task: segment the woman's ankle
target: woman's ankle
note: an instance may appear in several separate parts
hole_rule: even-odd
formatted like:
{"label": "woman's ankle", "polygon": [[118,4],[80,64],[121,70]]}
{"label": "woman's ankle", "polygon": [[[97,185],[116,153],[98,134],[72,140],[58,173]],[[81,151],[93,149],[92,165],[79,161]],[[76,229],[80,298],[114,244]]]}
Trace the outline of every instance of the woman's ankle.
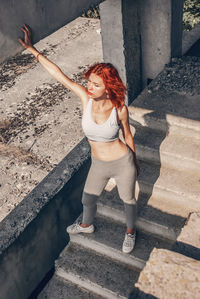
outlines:
{"label": "woman's ankle", "polygon": [[133,228],[127,228],[126,230],[126,234],[134,234],[135,233],[135,229]]}
{"label": "woman's ankle", "polygon": [[81,223],[80,226],[84,228],[88,227],[92,224],[87,224]]}

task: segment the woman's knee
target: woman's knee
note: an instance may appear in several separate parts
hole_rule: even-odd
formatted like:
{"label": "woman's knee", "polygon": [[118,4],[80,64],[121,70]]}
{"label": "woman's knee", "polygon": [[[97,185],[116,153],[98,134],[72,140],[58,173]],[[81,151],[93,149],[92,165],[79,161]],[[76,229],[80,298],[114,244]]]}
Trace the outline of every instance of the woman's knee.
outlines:
{"label": "woman's knee", "polygon": [[132,205],[136,205],[136,201],[135,197],[131,198],[124,198],[122,199],[124,203],[125,204]]}

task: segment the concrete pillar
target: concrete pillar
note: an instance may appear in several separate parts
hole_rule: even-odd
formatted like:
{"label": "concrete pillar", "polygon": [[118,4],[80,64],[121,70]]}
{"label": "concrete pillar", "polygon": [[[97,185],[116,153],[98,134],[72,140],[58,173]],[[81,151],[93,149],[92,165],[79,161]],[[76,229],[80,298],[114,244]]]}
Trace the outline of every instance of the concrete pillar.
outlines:
{"label": "concrete pillar", "polygon": [[107,0],[100,4],[100,13],[101,23],[102,41],[104,61],[112,63],[118,70],[123,81],[127,84],[128,90],[128,97],[127,102],[131,103],[136,96],[141,92],[141,77],[140,42],[139,15],[138,0]]}
{"label": "concrete pillar", "polygon": [[140,0],[141,31],[142,62],[143,86],[147,84],[148,79],[154,79],[162,70],[165,64],[170,62],[171,57],[181,56],[182,52],[182,26],[183,0]]}

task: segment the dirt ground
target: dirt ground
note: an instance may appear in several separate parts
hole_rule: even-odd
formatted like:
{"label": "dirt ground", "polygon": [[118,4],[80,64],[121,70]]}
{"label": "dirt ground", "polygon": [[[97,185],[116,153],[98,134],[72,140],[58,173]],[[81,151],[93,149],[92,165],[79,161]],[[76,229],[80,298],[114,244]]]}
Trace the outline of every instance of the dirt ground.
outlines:
{"label": "dirt ground", "polygon": [[[0,185],[0,221],[2,221],[6,216],[70,151],[83,137],[81,125],[81,107],[78,98],[59,83],[55,81],[27,51],[25,51],[0,65]],[[39,42],[36,46],[39,51],[45,54],[48,58],[52,60],[70,77],[77,82],[87,83],[82,80],[82,73],[86,70],[88,66],[98,61],[102,61],[102,52],[99,20],[83,18],[78,18],[52,35]]]}

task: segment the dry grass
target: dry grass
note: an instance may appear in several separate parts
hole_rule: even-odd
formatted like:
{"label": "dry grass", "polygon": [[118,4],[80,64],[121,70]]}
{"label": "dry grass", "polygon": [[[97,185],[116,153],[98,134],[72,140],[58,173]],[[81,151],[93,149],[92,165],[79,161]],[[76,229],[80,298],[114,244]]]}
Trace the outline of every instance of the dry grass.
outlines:
{"label": "dry grass", "polygon": [[184,1],[183,16],[183,29],[189,31],[197,24],[200,22],[200,1],[198,0],[186,0]]}
{"label": "dry grass", "polygon": [[[24,73],[29,69],[37,65],[37,62],[35,58],[32,54],[27,54],[19,53],[0,64],[0,90],[5,90],[11,87],[15,84],[15,81],[16,77]],[[45,55],[48,55],[48,50],[43,50],[45,51],[40,52]]]}
{"label": "dry grass", "polygon": [[16,160],[21,163],[27,163],[27,165],[31,164],[34,165],[39,166],[43,169],[45,169],[48,171],[52,170],[53,167],[50,162],[46,159],[41,160],[33,153],[24,148],[13,145],[5,144],[7,143],[0,142],[0,156],[8,157],[12,160]]}
{"label": "dry grass", "polygon": [[0,129],[7,129],[11,123],[11,121],[9,120],[2,120],[4,121],[0,121]]}
{"label": "dry grass", "polygon": [[100,19],[99,8],[99,6],[91,6],[90,9],[86,10],[88,11],[82,11],[84,12],[80,15],[83,17],[91,18]]}
{"label": "dry grass", "polygon": [[0,145],[0,155],[3,156],[7,156],[11,157],[16,158],[21,161],[25,161],[27,162],[28,160],[33,159],[32,155],[33,154],[24,149],[13,145],[9,145],[1,142]]}
{"label": "dry grass", "polygon": [[1,134],[2,130],[4,130],[8,129],[11,123],[10,120],[2,120],[4,121],[0,121],[0,143],[1,141],[4,145],[6,142],[4,138]]}

